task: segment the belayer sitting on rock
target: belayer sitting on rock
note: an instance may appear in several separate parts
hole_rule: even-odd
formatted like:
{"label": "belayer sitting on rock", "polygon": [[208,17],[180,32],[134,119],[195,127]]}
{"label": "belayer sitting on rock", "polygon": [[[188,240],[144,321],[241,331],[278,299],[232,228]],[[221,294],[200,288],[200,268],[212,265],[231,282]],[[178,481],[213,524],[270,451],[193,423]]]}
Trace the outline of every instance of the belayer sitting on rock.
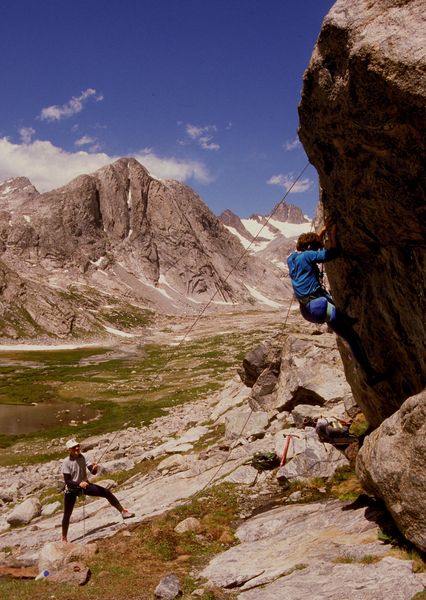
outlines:
{"label": "belayer sitting on rock", "polygon": [[62,472],[66,486],[64,500],[64,513],[62,521],[62,541],[67,541],[67,536],[70,519],[76,500],[79,495],[95,496],[106,498],[121,514],[124,519],[133,517],[135,513],[123,508],[118,499],[107,489],[99,485],[90,483],[87,478],[87,469],[93,474],[97,473],[98,464],[86,465],[85,457],[80,452],[80,445],[74,438],[66,443],[66,448],[69,452],[69,456],[63,461],[62,468]]}
{"label": "belayer sitting on rock", "polygon": [[[364,372],[368,384],[373,385],[379,381],[380,377],[369,364],[367,357],[362,347],[359,336],[354,330],[352,324],[353,320],[349,318],[337,309],[331,296],[321,284],[321,275],[317,264],[330,261],[338,257],[340,253],[337,243],[336,225],[334,223],[323,228],[319,234],[312,232],[300,235],[297,241],[296,250],[288,257],[287,262],[294,292],[299,304],[301,314],[307,321],[318,324],[327,323],[330,328],[348,343],[353,355]],[[327,231],[330,244],[328,249],[324,249],[324,237]]]}

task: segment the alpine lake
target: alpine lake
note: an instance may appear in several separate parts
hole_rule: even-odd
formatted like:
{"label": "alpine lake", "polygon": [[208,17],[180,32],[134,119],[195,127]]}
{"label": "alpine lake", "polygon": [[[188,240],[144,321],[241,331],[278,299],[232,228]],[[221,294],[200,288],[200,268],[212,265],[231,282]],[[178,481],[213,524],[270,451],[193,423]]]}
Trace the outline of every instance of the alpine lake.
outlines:
{"label": "alpine lake", "polygon": [[63,350],[0,350],[0,465],[26,464],[59,458],[62,454],[50,447],[50,441],[70,437],[81,439],[131,426],[147,425],[171,407],[210,395],[220,389],[236,374],[246,352],[266,338],[279,332],[281,317],[276,312],[264,321],[249,314],[234,316],[221,327],[212,320],[211,327],[202,328],[197,339],[182,341],[175,335],[173,341],[167,339],[167,331],[160,337],[161,343],[143,343],[141,339],[112,346],[94,346]]}

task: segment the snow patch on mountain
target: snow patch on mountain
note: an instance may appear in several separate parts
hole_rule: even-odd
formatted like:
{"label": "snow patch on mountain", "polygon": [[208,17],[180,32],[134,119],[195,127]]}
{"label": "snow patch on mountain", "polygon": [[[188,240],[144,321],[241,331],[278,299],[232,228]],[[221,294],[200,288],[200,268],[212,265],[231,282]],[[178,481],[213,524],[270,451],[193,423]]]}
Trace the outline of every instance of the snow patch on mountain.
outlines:
{"label": "snow patch on mountain", "polygon": [[278,229],[285,237],[289,238],[298,236],[304,233],[309,231],[311,227],[311,222],[309,221],[302,223],[298,223],[298,224],[279,221],[280,220],[270,219],[269,224]]}
{"label": "snow patch on mountain", "polygon": [[249,291],[251,295],[262,303],[268,306],[275,308],[282,308],[283,305],[276,302],[268,298],[262,294],[255,288],[251,287],[246,284],[246,287]]}
{"label": "snow patch on mountain", "polygon": [[225,226],[228,230],[228,231],[237,237],[245,249],[250,248],[254,252],[256,252],[265,249],[269,243],[269,240],[263,241],[257,242],[259,241],[251,241],[242,235],[234,228],[230,226],[226,225]]}

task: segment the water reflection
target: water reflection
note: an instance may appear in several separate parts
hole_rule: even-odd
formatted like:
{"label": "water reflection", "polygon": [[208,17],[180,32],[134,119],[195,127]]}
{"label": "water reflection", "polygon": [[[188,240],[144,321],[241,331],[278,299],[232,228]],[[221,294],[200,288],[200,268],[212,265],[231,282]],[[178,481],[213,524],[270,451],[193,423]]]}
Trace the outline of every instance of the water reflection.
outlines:
{"label": "water reflection", "polygon": [[97,411],[89,407],[82,405],[64,403],[58,404],[49,404],[30,405],[0,405],[0,433],[10,435],[19,435],[33,432],[45,429],[57,425],[79,423],[91,420],[97,416]]}

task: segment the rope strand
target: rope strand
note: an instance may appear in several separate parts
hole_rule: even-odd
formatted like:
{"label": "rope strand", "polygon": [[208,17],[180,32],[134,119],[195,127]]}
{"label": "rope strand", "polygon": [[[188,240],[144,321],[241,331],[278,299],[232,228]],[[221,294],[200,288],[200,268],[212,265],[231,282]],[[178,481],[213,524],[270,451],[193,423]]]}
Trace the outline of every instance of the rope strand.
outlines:
{"label": "rope strand", "polygon": [[[260,235],[263,230],[268,224],[279,207],[285,200],[291,191],[309,166],[309,162],[307,162],[279,202],[275,206],[261,227],[227,274],[224,280],[224,284],[226,283],[231,275],[246,255],[253,244]],[[189,327],[176,347],[176,351],[181,347],[211,304],[218,293],[217,289]],[[121,430],[118,430],[108,444],[106,448],[95,462],[95,463],[99,463],[101,458],[103,457],[118,435]],[[165,371],[168,366],[169,362],[166,362],[158,371],[153,381],[153,385],[158,380],[161,374]],[[293,299],[292,296],[290,303],[284,325],[283,330],[286,325]]]}

